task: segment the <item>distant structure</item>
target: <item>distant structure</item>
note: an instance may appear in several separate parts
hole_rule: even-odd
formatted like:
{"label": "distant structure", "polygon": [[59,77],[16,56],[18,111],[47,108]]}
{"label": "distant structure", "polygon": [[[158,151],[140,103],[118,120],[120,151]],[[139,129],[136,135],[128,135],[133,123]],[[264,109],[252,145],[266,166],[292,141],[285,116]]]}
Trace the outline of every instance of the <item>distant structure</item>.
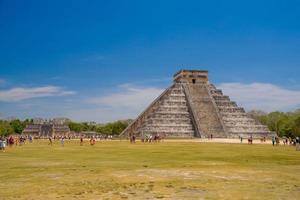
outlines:
{"label": "distant structure", "polygon": [[59,136],[64,135],[65,136],[70,134],[70,130],[66,123],[69,120],[65,118],[56,118],[48,120],[40,118],[35,118],[37,119],[33,119],[33,124],[27,125],[23,131],[23,134],[35,136],[40,137],[48,137]]}
{"label": "distant structure", "polygon": [[139,136],[146,134],[159,134],[168,137],[186,138],[197,137],[209,137],[226,138],[251,137],[255,138],[268,137],[271,133],[266,126],[261,124],[246,114],[243,108],[237,106],[235,102],[231,101],[228,96],[224,96],[221,90],[217,89],[214,85],[209,83],[208,78],[208,71],[202,70],[181,70],[174,75],[174,83],[168,88],[142,113],[120,134],[127,137],[132,135]]}

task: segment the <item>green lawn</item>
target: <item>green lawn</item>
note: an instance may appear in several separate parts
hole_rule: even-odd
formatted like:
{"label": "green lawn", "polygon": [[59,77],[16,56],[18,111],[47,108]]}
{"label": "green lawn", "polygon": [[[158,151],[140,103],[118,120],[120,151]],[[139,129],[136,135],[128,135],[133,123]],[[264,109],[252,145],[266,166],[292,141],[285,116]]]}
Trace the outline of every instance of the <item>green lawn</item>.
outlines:
{"label": "green lawn", "polygon": [[6,152],[0,152],[0,199],[35,199],[47,200],[54,199],[300,199],[300,152],[295,151],[294,147],[284,146],[233,144],[205,143],[179,142],[165,142],[148,144],[138,143],[132,145],[125,141],[113,141],[97,142],[95,146],[89,146],[87,141],[84,146],[80,146],[78,141],[66,141],[65,146],[61,147],[58,141],[52,146],[48,146],[46,141],[35,141],[31,144],[11,148],[7,148]]}

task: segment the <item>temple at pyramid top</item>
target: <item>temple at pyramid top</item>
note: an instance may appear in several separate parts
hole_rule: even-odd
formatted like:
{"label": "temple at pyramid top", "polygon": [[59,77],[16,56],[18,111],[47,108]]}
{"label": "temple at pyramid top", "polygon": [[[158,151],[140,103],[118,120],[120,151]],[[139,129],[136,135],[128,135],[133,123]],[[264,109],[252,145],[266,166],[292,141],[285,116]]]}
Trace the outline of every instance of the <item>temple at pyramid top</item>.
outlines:
{"label": "temple at pyramid top", "polygon": [[181,83],[208,83],[208,71],[206,70],[180,70],[173,76],[174,78],[174,82]]}
{"label": "temple at pyramid top", "polygon": [[147,107],[121,134],[121,136],[142,136],[146,134],[159,135],[171,138],[213,137],[226,138],[249,137],[251,136],[255,138],[269,137],[272,134],[265,125],[260,124],[259,122],[247,115],[246,112],[227,96],[223,95],[222,91],[218,89],[208,81],[208,71],[204,70],[181,70],[174,74],[174,80],[172,85],[168,88]]}

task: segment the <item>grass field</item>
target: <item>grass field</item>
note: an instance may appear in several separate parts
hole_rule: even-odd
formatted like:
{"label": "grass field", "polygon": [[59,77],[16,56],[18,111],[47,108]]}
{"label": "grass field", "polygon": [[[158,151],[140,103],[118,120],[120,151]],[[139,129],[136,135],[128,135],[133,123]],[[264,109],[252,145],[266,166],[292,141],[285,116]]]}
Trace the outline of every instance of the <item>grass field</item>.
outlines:
{"label": "grass field", "polygon": [[53,146],[47,146],[47,141],[34,141],[34,143],[11,148],[7,148],[6,152],[0,152],[0,199],[6,200],[11,199],[39,199],[43,200],[58,199],[300,199],[300,152],[296,152],[294,147],[284,146],[233,144],[182,142],[165,142],[149,144],[137,143],[132,145],[125,141],[113,141],[97,142],[95,146],[89,146],[87,141],[84,146],[79,146],[79,141],[66,141],[65,146],[61,147],[57,141]]}

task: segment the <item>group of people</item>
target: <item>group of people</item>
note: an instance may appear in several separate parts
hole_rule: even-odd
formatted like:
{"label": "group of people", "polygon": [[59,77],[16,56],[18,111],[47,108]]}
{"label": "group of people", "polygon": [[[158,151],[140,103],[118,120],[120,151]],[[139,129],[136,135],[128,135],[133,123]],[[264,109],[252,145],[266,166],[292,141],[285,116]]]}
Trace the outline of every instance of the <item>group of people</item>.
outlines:
{"label": "group of people", "polygon": [[[145,134],[141,136],[141,142],[146,142],[144,143],[148,142],[149,143],[154,142],[158,142],[162,140],[162,137],[158,134],[153,135],[151,134]],[[135,143],[136,141],[136,137],[134,134],[129,137],[130,143]]]}
{"label": "group of people", "polygon": [[147,143],[156,142],[160,142],[163,138],[161,135],[157,134],[154,135],[150,134],[146,134],[141,137],[141,142],[149,142]]}
{"label": "group of people", "polygon": [[3,151],[5,151],[6,146],[8,146],[12,147],[13,145],[18,146],[18,145],[21,146],[28,140],[31,144],[33,140],[33,137],[30,135],[26,136],[22,135],[18,136],[14,136],[4,137],[0,137],[0,149]]}
{"label": "group of people", "polygon": [[[296,146],[300,141],[299,137],[295,138],[294,139],[285,137],[281,138],[277,136],[273,135],[271,141],[273,146],[277,145],[276,146],[280,144],[280,140],[282,140],[284,146],[285,145],[292,145]],[[253,138],[254,137],[250,136],[247,141],[248,141],[248,144],[253,144]],[[261,144],[262,143],[266,142],[266,137],[264,137],[260,139]],[[241,136],[239,136],[240,142],[241,143],[243,143],[243,139],[245,139]]]}
{"label": "group of people", "polygon": [[[0,150],[5,151],[6,146],[10,146],[10,147],[14,145],[19,146],[24,145],[27,140],[31,143],[33,142],[33,138],[31,135],[23,136],[25,135],[21,135],[19,136],[0,137]],[[296,149],[300,151],[300,139],[299,137],[293,138],[295,139],[284,137],[285,138],[280,138],[277,136],[273,136],[271,140],[272,141],[272,145],[275,146],[279,145],[281,140],[282,140],[283,144],[286,145],[292,145],[296,146]],[[142,143],[143,142],[148,142],[148,143],[161,141],[164,138],[158,134],[143,134],[140,138]],[[65,145],[65,140],[67,139],[71,140],[71,138],[66,136],[54,136],[53,138],[49,136],[48,138],[49,142],[48,145],[53,145],[53,140],[59,140],[62,147]],[[89,137],[88,137],[90,146],[94,146],[96,144],[96,140],[102,138],[93,137],[95,136],[91,136]],[[130,143],[135,143],[136,141],[136,137],[135,135],[131,135],[129,139],[130,139]],[[81,136],[80,137],[80,146],[83,146],[85,137],[83,135]],[[251,135],[248,139],[248,144],[253,144],[253,139]],[[266,137],[264,137],[259,140],[262,142],[266,142]],[[239,136],[241,144],[243,141],[243,137]],[[214,136],[210,135],[209,139],[212,139],[213,137]]]}
{"label": "group of people", "polygon": [[[293,139],[289,137],[290,138],[285,137],[281,139],[283,140],[282,141],[284,145],[293,145],[295,146],[300,143],[300,141],[299,137],[297,137]],[[280,138],[277,136],[273,136],[272,139],[272,144],[273,146],[281,144],[280,143]]]}
{"label": "group of people", "polygon": [[[53,138],[52,137],[50,136],[48,137],[49,143],[47,144],[52,146],[53,142],[53,139],[55,140],[56,140],[56,139],[60,141],[61,146],[64,146],[65,142],[65,139],[67,139],[71,140],[72,139],[65,136],[56,136]],[[95,145],[96,141],[96,138],[92,136],[89,141],[91,146]],[[84,137],[82,136],[80,136],[80,146],[83,146],[84,142]]]}

